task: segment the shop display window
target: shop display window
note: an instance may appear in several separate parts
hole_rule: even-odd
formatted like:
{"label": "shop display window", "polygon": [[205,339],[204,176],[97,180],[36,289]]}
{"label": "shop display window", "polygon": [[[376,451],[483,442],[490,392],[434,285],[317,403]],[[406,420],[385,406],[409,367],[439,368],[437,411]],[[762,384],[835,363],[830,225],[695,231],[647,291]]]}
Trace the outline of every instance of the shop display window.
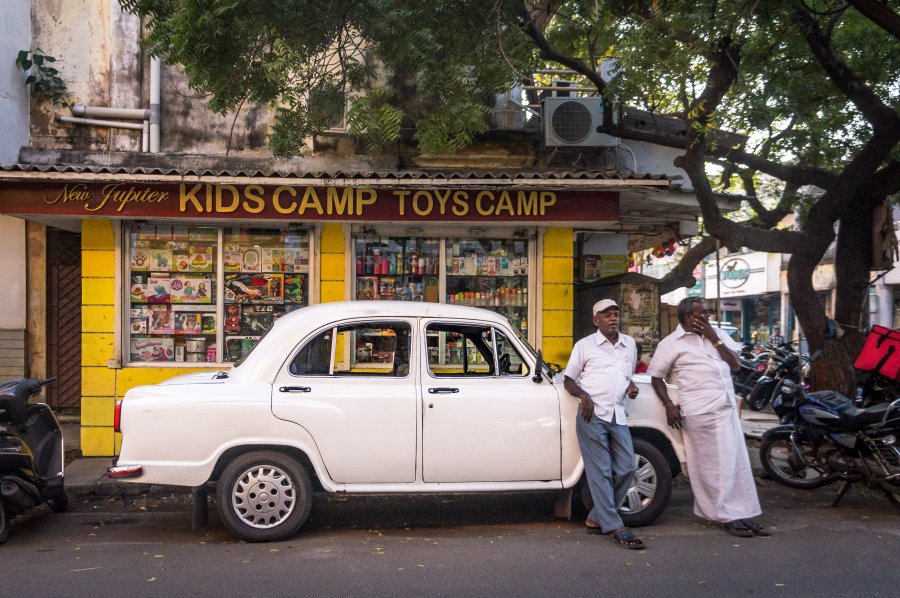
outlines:
{"label": "shop display window", "polygon": [[308,233],[304,231],[252,228],[225,228],[223,232],[224,294],[224,329],[225,361],[236,361],[246,354],[280,316],[308,304],[310,254]]}
{"label": "shop display window", "polygon": [[527,240],[457,239],[447,239],[445,243],[446,267],[446,302],[487,308],[505,315],[526,337],[528,326],[528,283],[529,261]]}
{"label": "shop display window", "polygon": [[430,238],[364,235],[354,239],[355,278],[354,297],[359,300],[408,300],[477,306],[495,311],[508,318],[515,327],[527,337],[528,331],[529,245],[526,239],[496,239]]}
{"label": "shop display window", "polygon": [[[136,224],[128,227],[128,259],[130,287],[128,357],[130,362],[233,362],[246,355],[277,318],[308,303],[310,250],[310,239],[308,231],[291,229],[231,228]],[[218,266],[221,253],[222,272]]]}
{"label": "shop display window", "polygon": [[129,243],[130,285],[129,334],[128,356],[131,362],[198,362],[215,361],[217,272],[216,268],[218,235],[216,228],[164,225],[135,225],[130,228]]}
{"label": "shop display window", "polygon": [[383,237],[358,238],[355,242],[356,300],[397,300],[439,302],[439,278],[440,242],[436,239]]}

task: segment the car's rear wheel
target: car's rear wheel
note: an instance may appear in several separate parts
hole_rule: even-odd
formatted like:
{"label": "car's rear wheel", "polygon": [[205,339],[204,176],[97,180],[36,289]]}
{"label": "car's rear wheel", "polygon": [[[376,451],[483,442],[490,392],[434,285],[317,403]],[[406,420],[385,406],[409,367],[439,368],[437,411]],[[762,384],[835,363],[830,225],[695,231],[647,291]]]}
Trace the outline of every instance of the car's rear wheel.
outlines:
{"label": "car's rear wheel", "polygon": [[6,542],[9,536],[10,526],[9,516],[4,505],[2,500],[0,500],[0,545]]}
{"label": "car's rear wheel", "polygon": [[219,479],[217,491],[217,502],[223,523],[231,533],[249,542],[260,542],[284,540],[295,535],[307,520],[312,506],[311,482],[309,473],[297,460],[287,455],[270,451],[260,451],[245,454],[236,458],[227,465]]}
{"label": "car's rear wheel", "polygon": [[[635,456],[635,477],[634,484],[629,490],[619,512],[624,524],[630,527],[638,527],[650,524],[661,514],[670,500],[672,489],[672,477],[671,470],[663,453],[649,441],[639,438],[632,438]],[[581,496],[585,510],[589,513],[593,507],[593,500],[586,483],[582,485]]]}

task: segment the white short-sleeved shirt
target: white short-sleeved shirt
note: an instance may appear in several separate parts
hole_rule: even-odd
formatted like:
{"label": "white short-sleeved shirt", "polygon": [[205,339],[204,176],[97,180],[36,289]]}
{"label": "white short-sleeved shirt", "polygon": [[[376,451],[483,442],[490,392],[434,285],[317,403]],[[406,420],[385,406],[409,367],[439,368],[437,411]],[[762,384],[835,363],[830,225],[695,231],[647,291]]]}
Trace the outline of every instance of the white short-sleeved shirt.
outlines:
{"label": "white short-sleeved shirt", "polygon": [[612,422],[614,412],[616,424],[626,424],[624,401],[634,370],[637,358],[636,344],[632,337],[619,333],[617,343],[614,345],[599,331],[578,341],[574,346],[564,374],[575,382],[591,396],[594,407],[594,414],[605,422]]}
{"label": "white short-sleeved shirt", "polygon": [[[679,387],[680,406],[683,414],[687,416],[713,412],[729,405],[736,407],[735,396],[730,367],[721,357],[712,342],[697,334],[686,332],[679,323],[676,329],[659,343],[650,362],[647,372],[650,376],[665,379],[671,369],[675,375],[675,382]],[[737,354],[741,347],[721,329],[713,329],[729,350]]]}

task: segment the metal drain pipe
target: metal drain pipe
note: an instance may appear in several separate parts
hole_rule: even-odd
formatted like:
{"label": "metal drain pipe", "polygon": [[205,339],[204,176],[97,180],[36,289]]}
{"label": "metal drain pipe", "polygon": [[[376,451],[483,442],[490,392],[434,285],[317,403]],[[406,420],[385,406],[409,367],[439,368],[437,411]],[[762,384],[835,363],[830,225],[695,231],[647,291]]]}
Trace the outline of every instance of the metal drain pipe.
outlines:
{"label": "metal drain pipe", "polygon": [[[139,109],[75,105],[71,107],[71,111],[74,116],[56,116],[54,120],[58,122],[100,127],[136,130],[142,131],[142,151],[156,153],[160,152],[161,98],[161,59],[152,57],[150,64],[150,109]],[[132,123],[106,119],[135,120],[144,122],[142,123]]]}
{"label": "metal drain pipe", "polygon": [[150,65],[150,92],[149,127],[149,149],[150,153],[158,153],[160,150],[160,124],[161,68],[161,60],[157,57],[152,57]]}

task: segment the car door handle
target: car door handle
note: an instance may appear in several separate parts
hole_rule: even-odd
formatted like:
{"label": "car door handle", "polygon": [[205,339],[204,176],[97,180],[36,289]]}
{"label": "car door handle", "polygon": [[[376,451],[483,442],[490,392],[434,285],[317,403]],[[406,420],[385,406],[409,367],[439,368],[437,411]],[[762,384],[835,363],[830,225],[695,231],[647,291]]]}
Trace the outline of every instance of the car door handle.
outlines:
{"label": "car door handle", "polygon": [[450,393],[458,393],[460,389],[453,387],[433,387],[428,389],[429,394]]}
{"label": "car door handle", "polygon": [[279,388],[279,392],[311,392],[311,388],[307,386],[283,386]]}

